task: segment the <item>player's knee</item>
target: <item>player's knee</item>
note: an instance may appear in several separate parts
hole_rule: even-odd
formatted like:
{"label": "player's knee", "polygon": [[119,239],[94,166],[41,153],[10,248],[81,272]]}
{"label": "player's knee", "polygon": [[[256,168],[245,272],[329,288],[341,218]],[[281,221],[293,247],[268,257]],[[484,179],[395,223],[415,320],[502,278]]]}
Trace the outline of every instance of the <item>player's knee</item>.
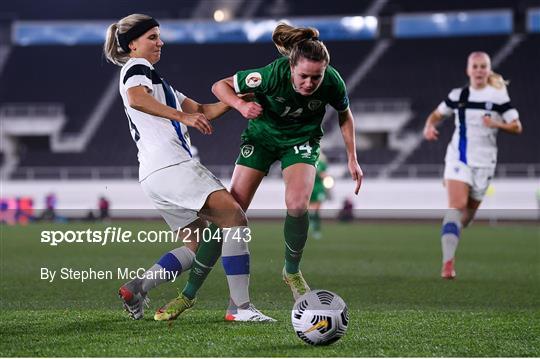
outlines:
{"label": "player's knee", "polygon": [[232,200],[227,206],[227,211],[226,209],[223,213],[224,224],[223,227],[247,226],[247,218],[245,213],[240,206],[236,201]]}
{"label": "player's knee", "polygon": [[451,199],[449,205],[449,207],[460,211],[463,213],[466,211],[467,205],[467,200],[465,199]]}
{"label": "player's knee", "polygon": [[237,205],[237,207],[232,213],[232,221],[234,222],[234,226],[247,226],[248,220],[247,222],[247,217],[245,213],[240,206],[241,205]]}
{"label": "player's knee", "polygon": [[286,204],[288,212],[292,214],[294,212],[299,214],[300,215],[306,212],[308,208],[309,204],[309,196],[307,196],[301,193],[297,193],[286,197]]}
{"label": "player's knee", "polygon": [[467,228],[469,226],[472,221],[473,217],[471,216],[465,216],[462,218],[461,225],[462,223],[462,228]]}

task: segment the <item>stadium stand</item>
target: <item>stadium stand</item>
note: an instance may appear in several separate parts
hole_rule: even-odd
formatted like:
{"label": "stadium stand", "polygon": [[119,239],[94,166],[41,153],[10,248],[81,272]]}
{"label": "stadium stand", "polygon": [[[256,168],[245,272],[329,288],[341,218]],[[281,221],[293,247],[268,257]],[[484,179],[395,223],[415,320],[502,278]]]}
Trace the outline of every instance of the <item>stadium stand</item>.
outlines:
{"label": "stadium stand", "polygon": [[52,0],[45,2],[37,2],[33,0],[20,0],[16,1],[4,1],[0,10],[0,14],[4,18],[10,18],[13,20],[59,20],[63,19],[82,20],[93,20],[114,19],[126,16],[126,6],[136,10],[140,13],[146,13],[159,18],[190,18],[195,8],[199,2],[198,0],[185,0],[181,1],[171,0],[160,0],[158,4],[142,0],[117,1],[97,0],[87,2],[64,0]]}
{"label": "stadium stand", "polygon": [[80,131],[81,127],[98,100],[114,70],[112,66],[107,65],[102,57],[102,47],[98,46],[34,46],[30,47],[14,46],[2,75],[2,83],[17,84],[16,86],[0,86],[0,103],[63,103],[66,115],[70,119],[62,131],[66,133]]}
{"label": "stadium stand", "polygon": [[518,1],[512,0],[491,0],[487,2],[484,0],[453,0],[448,2],[442,1],[420,0],[389,0],[380,14],[382,16],[391,16],[397,13],[404,12],[410,13],[427,12],[459,11],[472,10],[482,10],[488,7],[491,9],[497,9],[510,8],[522,11],[527,8],[539,5],[537,0],[522,0]]}
{"label": "stadium stand", "polygon": [[[475,50],[485,51],[493,56],[508,43],[509,35],[402,39],[389,38],[388,34],[382,34],[380,38],[372,40],[326,42],[332,56],[331,62],[348,82],[365,59],[369,57],[380,42],[387,40],[389,45],[358,85],[349,92],[351,102],[381,99],[388,101],[403,99],[409,101],[412,115],[399,135],[420,134],[426,117],[448,93],[451,88],[462,86],[467,80],[464,72],[466,55]],[[62,103],[67,120],[61,131],[61,138],[80,133],[107,88],[114,80],[119,68],[105,62],[99,45],[11,47],[0,76],[0,103]],[[156,67],[176,88],[200,102],[216,101],[209,89],[214,81],[233,74],[237,70],[263,66],[277,57],[278,53],[271,43],[231,43],[227,44],[166,44],[163,51],[167,54]],[[18,166],[12,178],[24,178],[28,167],[81,167],[81,176],[85,177],[84,167],[120,167],[133,168],[137,165],[136,148],[130,136],[120,97],[116,97],[83,150],[59,153],[51,150],[51,139],[45,136],[23,136],[18,139]],[[521,136],[499,135],[499,163],[540,163],[536,134],[540,132],[538,100],[540,73],[522,65],[540,62],[540,34],[521,34],[522,40],[497,68],[511,83],[509,90],[514,105],[519,109],[525,130]],[[102,19],[118,18],[125,15],[124,5],[99,0],[86,9],[67,1],[55,0],[55,12],[44,11],[43,6],[23,6],[28,0],[3,4],[0,18],[31,20],[56,19]],[[241,133],[247,122],[233,111],[214,123],[215,133],[211,136],[204,136],[192,129],[190,133],[203,163],[209,166],[231,166],[236,158]],[[310,6],[311,2],[275,0],[257,6],[255,16],[277,16],[275,9],[281,6],[287,15],[317,16],[364,13],[374,1],[317,2],[317,6]],[[401,12],[453,11],[482,9],[486,2],[481,0],[447,2],[390,0],[383,6],[381,14],[387,18]],[[453,128],[452,120],[443,122],[440,141],[431,143],[423,142],[404,160],[403,165],[440,165]],[[193,0],[179,3],[171,0],[161,1],[159,7],[135,0],[129,6],[160,18],[191,18],[202,2]],[[377,134],[372,146],[358,150],[360,164],[387,166],[400,152],[388,146],[388,135]],[[540,6],[540,2],[533,0],[510,1],[496,0],[489,3],[491,9],[507,8],[520,13],[529,6]],[[327,154],[331,161],[344,161],[344,150],[332,147]],[[326,119],[324,126],[328,134],[338,130],[336,117]]]}
{"label": "stadium stand", "polygon": [[[55,47],[48,53],[45,47],[16,47],[6,72],[7,80],[24,84],[12,93],[5,89],[0,95],[1,102],[64,101],[69,120],[63,132],[75,132],[80,129],[99,96],[118,67],[105,63],[101,56],[101,49],[95,46],[77,46],[71,47]],[[168,53],[156,67],[165,77],[170,78],[173,86],[199,102],[211,102],[216,100],[210,90],[212,84],[219,79],[234,74],[236,70],[263,66],[272,61],[279,55],[275,47],[268,43],[245,44],[169,45],[163,48]],[[51,153],[39,140],[40,146],[33,143],[33,136],[19,142],[21,150],[20,167],[47,166],[136,166],[136,148],[127,129],[127,122],[119,95],[83,153]],[[204,136],[192,129],[190,133],[194,145],[200,149],[201,160],[208,165],[219,165],[232,164],[236,157],[241,133],[247,122],[233,111],[214,123],[216,132],[211,136]],[[334,42],[328,44],[330,51],[337,54],[354,52],[356,56],[335,56],[332,60],[344,77],[349,76],[359,58],[369,52],[372,41],[359,42]],[[59,55],[63,62],[57,65],[63,75],[58,76],[58,71],[43,71],[38,66],[27,72],[21,70],[28,67],[38,55],[50,63]],[[211,59],[226,53],[226,61],[215,61],[201,68],[201,59]],[[41,83],[53,83],[44,96],[42,87],[34,86],[36,79]]]}

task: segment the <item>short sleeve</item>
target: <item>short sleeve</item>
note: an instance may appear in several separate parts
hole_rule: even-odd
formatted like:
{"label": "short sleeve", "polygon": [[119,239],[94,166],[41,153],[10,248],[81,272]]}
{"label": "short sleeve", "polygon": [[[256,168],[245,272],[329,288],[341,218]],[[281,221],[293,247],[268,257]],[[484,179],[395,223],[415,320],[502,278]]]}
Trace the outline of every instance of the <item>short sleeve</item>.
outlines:
{"label": "short sleeve", "polygon": [[176,90],[175,89],[175,93],[177,97],[179,105],[180,103],[180,106],[183,102],[187,97],[187,96],[180,92]]}
{"label": "short sleeve", "polygon": [[272,63],[262,68],[238,71],[233,77],[235,90],[237,94],[248,93],[259,93],[264,94],[269,92],[276,86],[276,80],[279,76],[276,70],[276,66],[277,60]]}
{"label": "short sleeve", "polygon": [[146,59],[138,58],[131,62],[127,65],[128,67],[124,69],[122,82],[125,88],[127,89],[141,85],[146,87],[152,91],[152,69],[150,63]]}
{"label": "short sleeve", "polygon": [[454,109],[457,108],[457,104],[459,99],[460,89],[455,89],[451,90],[446,99],[439,104],[436,110],[444,116],[448,116],[452,114]]}
{"label": "short sleeve", "polygon": [[348,110],[349,106],[349,100],[347,92],[346,85],[344,81],[338,72],[334,69],[329,67],[327,71],[329,76],[332,76],[333,84],[333,88],[331,93],[331,97],[329,103],[336,111],[341,112]]}
{"label": "short sleeve", "polygon": [[499,102],[495,108],[505,123],[509,123],[519,118],[519,114],[517,110],[513,106],[507,91],[506,87],[500,90],[500,96],[497,102]]}
{"label": "short sleeve", "polygon": [[512,108],[502,114],[502,119],[503,117],[504,122],[509,123],[517,119],[519,119],[519,112],[514,108]]}

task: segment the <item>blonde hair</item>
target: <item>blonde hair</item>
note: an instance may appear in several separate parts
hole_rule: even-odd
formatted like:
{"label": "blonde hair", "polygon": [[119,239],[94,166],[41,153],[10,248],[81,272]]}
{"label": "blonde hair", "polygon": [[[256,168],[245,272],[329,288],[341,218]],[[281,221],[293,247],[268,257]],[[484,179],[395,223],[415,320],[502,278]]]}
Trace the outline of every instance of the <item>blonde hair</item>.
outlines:
{"label": "blonde hair", "polygon": [[105,56],[108,61],[119,66],[123,66],[130,58],[129,53],[123,50],[120,46],[118,39],[118,34],[122,34],[128,31],[139,22],[151,19],[150,16],[142,14],[132,14],[123,18],[116,23],[111,24],[108,28],[103,50]]}
{"label": "blonde hair", "polygon": [[324,61],[327,65],[330,61],[330,56],[328,51],[323,42],[318,39],[319,31],[315,28],[310,27],[306,28],[297,28],[281,22],[274,30],[272,35],[272,39],[276,47],[281,54],[288,57],[290,62],[293,66],[297,64],[300,58],[305,58],[314,61]]}
{"label": "blonde hair", "polygon": [[488,84],[498,89],[501,89],[505,87],[509,84],[509,81],[504,79],[503,76],[495,72],[491,71],[491,72],[488,77]]}
{"label": "blonde hair", "polygon": [[501,89],[505,87],[509,84],[509,81],[505,80],[502,75],[499,74],[491,70],[491,60],[489,55],[485,52],[480,51],[476,51],[471,53],[470,53],[468,57],[468,63],[470,62],[473,57],[477,57],[482,56],[486,58],[488,62],[490,70],[490,72],[488,76],[488,84],[498,89]]}

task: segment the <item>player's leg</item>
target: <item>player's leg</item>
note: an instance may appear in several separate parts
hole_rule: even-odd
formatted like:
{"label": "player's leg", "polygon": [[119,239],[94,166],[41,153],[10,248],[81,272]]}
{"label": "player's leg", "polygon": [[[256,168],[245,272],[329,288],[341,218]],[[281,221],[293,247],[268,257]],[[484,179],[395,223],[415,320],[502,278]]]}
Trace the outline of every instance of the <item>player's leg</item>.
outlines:
{"label": "player's leg", "polygon": [[196,295],[218,258],[221,250],[221,241],[214,238],[213,240],[204,236],[205,230],[207,227],[204,220],[199,218],[182,229],[182,240],[188,243],[197,243],[198,247],[186,285],[177,297],[158,309],[154,315],[154,319],[159,321],[176,319],[180,314],[194,305],[196,301]]}
{"label": "player's leg", "polygon": [[239,204],[244,211],[247,211],[256,192],[266,173],[260,170],[242,165],[236,165],[231,180],[231,188],[230,192],[233,197]]}
{"label": "player's leg", "polygon": [[[223,232],[224,240],[222,251],[222,263],[228,282],[230,294],[229,305],[226,312],[225,319],[231,321],[273,320],[254,309],[249,298],[250,262],[250,255],[247,241],[235,239],[227,240],[227,236],[232,237],[235,233],[246,232],[249,228],[229,229]],[[262,146],[246,141],[242,146],[233,174],[231,182],[231,195],[245,212],[248,208],[262,180],[275,160],[275,154],[268,151]]]}
{"label": "player's leg", "polygon": [[[174,299],[158,310],[154,318],[158,320],[174,320],[184,311],[194,305],[197,293],[215,264],[221,253],[223,243],[234,241],[240,245],[249,241],[251,233],[247,225],[247,220],[244,213],[238,204],[226,190],[219,190],[210,194],[199,213],[200,217],[214,223],[222,230],[224,237],[220,239],[213,236],[209,238],[196,236],[199,243],[199,248],[195,257],[187,284],[178,297]],[[247,299],[247,307],[244,311],[249,312],[249,321],[270,321],[274,319],[265,316],[250,305],[249,300],[248,287],[246,286],[240,294]],[[244,254],[235,262],[235,269],[240,273],[249,273],[249,257]],[[203,233],[204,227],[199,227],[198,233]]]}
{"label": "player's leg", "polygon": [[[195,161],[187,161],[179,164],[165,168],[155,172],[141,182],[142,187],[146,194],[151,198],[158,209],[171,228],[181,228],[180,238],[194,248],[198,244],[197,252],[192,262],[188,283],[179,297],[160,309],[153,317],[157,320],[167,320],[174,319],[183,311],[192,306],[195,301],[195,295],[213,265],[221,253],[221,243],[216,237],[206,241],[201,238],[204,233],[207,223],[199,217],[198,213],[205,205],[209,197],[216,192],[226,192],[221,182],[199,163]],[[168,259],[172,259],[169,255]]]}
{"label": "player's leg", "polygon": [[283,276],[285,281],[291,288],[295,300],[301,295],[310,290],[301,273],[299,267],[305,245],[307,238],[309,226],[308,205],[311,192],[312,193],[316,170],[314,165],[306,163],[295,163],[283,169],[283,177],[285,184],[285,199],[287,210],[284,228],[285,246],[285,265],[283,271]]}
{"label": "player's leg", "polygon": [[472,221],[473,220],[478,209],[481,204],[481,201],[473,198],[469,196],[468,200],[465,211],[464,211],[462,219],[462,224],[463,228],[469,226]]}
{"label": "player's leg", "polygon": [[[118,293],[124,304],[124,307],[130,315],[132,319],[141,319],[144,314],[144,305],[148,306],[149,300],[147,295],[150,290],[163,283],[177,279],[180,274],[190,269],[197,250],[197,242],[194,241],[181,247],[176,248],[163,255],[152,267],[145,271],[141,278],[135,278],[121,286]],[[177,238],[181,237],[180,229]]]}
{"label": "player's leg", "polygon": [[[243,231],[247,229],[229,229],[228,235],[224,231],[224,242],[222,252],[222,263],[226,275],[230,293],[229,305],[226,312],[225,319],[229,321],[243,320],[246,313],[244,310],[250,307],[251,303],[249,295],[249,290],[250,270],[249,266],[250,260],[250,254],[247,241],[243,241],[231,239],[227,240],[226,237],[231,237],[235,231],[241,230]],[[239,204],[243,210],[247,210],[259,185],[266,174],[265,172],[242,165],[236,165],[233,174],[231,182],[231,194]]]}
{"label": "player's leg", "polygon": [[[316,199],[313,202],[310,198],[309,208],[310,224],[310,228],[312,235],[313,239],[322,239],[321,227],[320,210],[322,203]],[[313,199],[313,193],[312,196]]]}
{"label": "player's leg", "polygon": [[460,239],[462,226],[462,219],[466,209],[470,187],[468,183],[456,180],[448,179],[446,185],[448,196],[448,209],[443,219],[441,234],[442,260],[443,264],[441,272],[441,276],[446,279],[452,279],[456,276],[454,268],[455,259],[455,255]]}
{"label": "player's leg", "polygon": [[468,226],[472,221],[489,187],[494,174],[495,168],[472,168],[472,184],[470,190],[469,196],[465,210],[463,214],[462,220],[462,224],[464,228]]}
{"label": "player's leg", "polygon": [[226,314],[225,319],[229,321],[274,321],[274,319],[263,314],[251,304],[249,292],[250,255],[248,245],[252,238],[251,230],[247,225],[247,219],[242,209],[229,192],[223,191],[211,196],[206,204],[208,208],[201,211],[201,215],[215,223],[221,228],[223,245],[222,252],[222,261],[226,274],[230,292],[230,304]]}
{"label": "player's leg", "polygon": [[[147,294],[149,290],[176,277],[183,271],[190,269],[197,249],[197,243],[193,242],[171,251],[162,256],[152,267],[147,270],[141,278],[136,278],[120,287],[119,295],[124,304],[124,307],[134,319],[141,319],[144,313],[144,304],[148,303]],[[178,191],[178,177],[185,173],[189,174],[189,165],[185,164],[172,166],[156,171],[141,182],[141,186],[146,195],[151,199],[158,211],[173,231],[178,231],[176,238],[182,238],[181,228],[197,220],[196,213],[188,213],[182,206],[182,199],[186,196]]]}
{"label": "player's leg", "polygon": [[[193,263],[187,283],[177,298],[174,299],[159,309],[154,316],[154,320],[174,320],[184,311],[192,307],[195,303],[197,292],[201,287],[221,254],[221,247],[222,243],[221,239],[213,236],[204,236],[206,224],[200,219],[194,222],[192,227],[187,227],[191,237],[184,240],[198,242],[199,247]],[[200,218],[210,221],[215,224],[220,228],[244,226],[248,223],[243,212],[239,206],[226,190],[222,189],[209,194],[204,204],[198,213]]]}

